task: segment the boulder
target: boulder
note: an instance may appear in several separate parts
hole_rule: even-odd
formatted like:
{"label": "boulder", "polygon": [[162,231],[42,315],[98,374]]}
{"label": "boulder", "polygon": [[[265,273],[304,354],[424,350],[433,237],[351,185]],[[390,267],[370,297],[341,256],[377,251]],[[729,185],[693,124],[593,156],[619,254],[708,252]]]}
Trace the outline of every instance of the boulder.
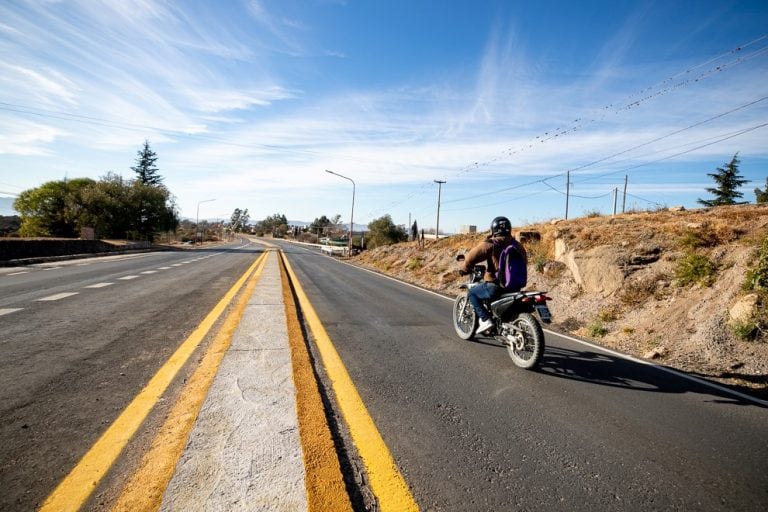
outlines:
{"label": "boulder", "polygon": [[555,241],[555,259],[565,264],[569,269],[576,283],[587,293],[596,293],[606,297],[616,292],[623,286],[625,274],[621,267],[622,263],[615,247],[602,246],[583,251],[570,250],[564,240],[559,239]]}
{"label": "boulder", "polygon": [[659,359],[665,357],[667,354],[667,350],[665,346],[660,346],[652,349],[644,354],[644,359]]}
{"label": "boulder", "polygon": [[733,304],[729,310],[729,316],[732,324],[743,324],[755,318],[759,304],[759,296],[753,292],[738,299],[735,304]]}

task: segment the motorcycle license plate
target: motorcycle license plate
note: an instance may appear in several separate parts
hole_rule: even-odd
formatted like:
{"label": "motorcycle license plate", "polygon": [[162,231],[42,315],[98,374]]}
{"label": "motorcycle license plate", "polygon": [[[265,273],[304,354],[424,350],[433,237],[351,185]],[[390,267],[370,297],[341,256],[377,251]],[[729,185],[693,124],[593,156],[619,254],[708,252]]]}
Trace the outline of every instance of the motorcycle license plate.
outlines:
{"label": "motorcycle license plate", "polygon": [[550,322],[552,318],[548,306],[544,305],[535,305],[535,309],[539,316],[543,322]]}

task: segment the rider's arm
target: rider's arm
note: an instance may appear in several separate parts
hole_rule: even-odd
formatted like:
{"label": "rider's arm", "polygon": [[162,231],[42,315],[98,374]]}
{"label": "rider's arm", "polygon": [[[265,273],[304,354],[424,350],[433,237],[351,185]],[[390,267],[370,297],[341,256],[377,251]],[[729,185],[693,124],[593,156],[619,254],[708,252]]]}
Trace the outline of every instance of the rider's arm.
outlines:
{"label": "rider's arm", "polygon": [[493,248],[492,244],[487,242],[482,242],[475,247],[466,255],[461,269],[465,272],[469,272],[472,266],[486,260],[488,256],[488,252]]}

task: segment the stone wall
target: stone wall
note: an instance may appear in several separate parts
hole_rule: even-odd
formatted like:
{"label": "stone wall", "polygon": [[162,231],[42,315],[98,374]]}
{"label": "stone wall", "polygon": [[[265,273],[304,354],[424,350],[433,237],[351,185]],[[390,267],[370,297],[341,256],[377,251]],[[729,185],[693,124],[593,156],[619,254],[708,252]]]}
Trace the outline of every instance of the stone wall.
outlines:
{"label": "stone wall", "polygon": [[9,238],[0,240],[0,261],[5,261],[32,258],[42,258],[47,257],[114,252],[137,249],[145,249],[150,247],[149,242],[112,243],[101,240],[61,239],[24,239]]}

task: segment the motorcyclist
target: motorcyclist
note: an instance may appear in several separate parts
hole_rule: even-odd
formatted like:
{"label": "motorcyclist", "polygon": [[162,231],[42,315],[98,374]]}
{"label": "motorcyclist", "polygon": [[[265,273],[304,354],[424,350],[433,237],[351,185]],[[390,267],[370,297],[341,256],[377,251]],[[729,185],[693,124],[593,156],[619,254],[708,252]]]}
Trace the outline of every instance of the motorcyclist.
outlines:
{"label": "motorcyclist", "polygon": [[[492,300],[504,291],[518,291],[516,290],[503,290],[499,284],[497,276],[500,255],[505,247],[516,242],[511,234],[511,224],[508,218],[501,216],[493,219],[491,226],[491,235],[472,249],[465,257],[460,273],[465,274],[469,272],[472,266],[485,260],[486,266],[486,271],[483,277],[483,283],[471,288],[468,293],[468,298],[474,309],[480,321],[476,332],[481,334],[489,330],[494,324],[487,309],[483,306],[483,302]],[[521,244],[517,244],[522,258],[527,261],[527,255]]]}

